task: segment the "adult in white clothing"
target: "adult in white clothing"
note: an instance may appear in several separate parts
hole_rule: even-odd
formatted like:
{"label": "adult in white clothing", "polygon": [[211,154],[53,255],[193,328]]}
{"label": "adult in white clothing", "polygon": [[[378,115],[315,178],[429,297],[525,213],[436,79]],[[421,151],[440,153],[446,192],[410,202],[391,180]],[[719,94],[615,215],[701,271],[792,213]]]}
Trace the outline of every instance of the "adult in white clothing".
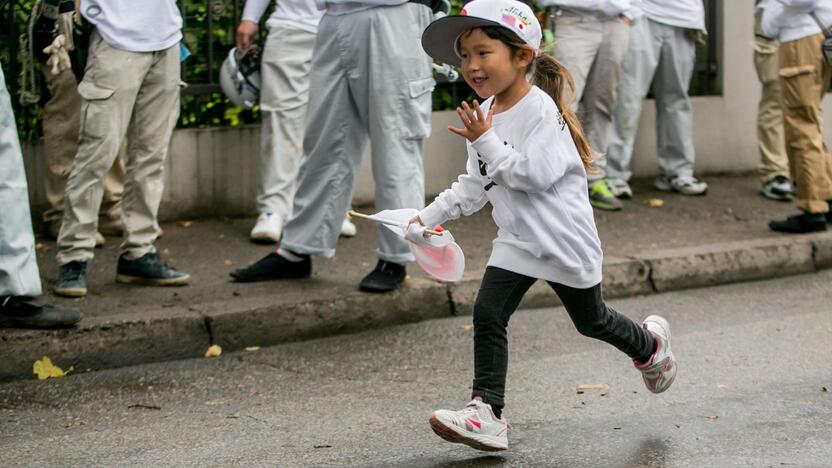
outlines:
{"label": "adult in white clothing", "polygon": [[631,176],[630,166],[637,129],[644,100],[651,87],[655,96],[659,173],[654,185],[660,190],[676,192],[687,195],[704,195],[708,185],[694,176],[695,153],[692,135],[692,108],[688,94],[689,85],[694,69],[697,40],[705,35],[703,0],[639,0],[637,6],[645,16],[631,27],[629,48],[625,57],[620,79],[617,104],[613,113],[607,156],[607,167],[610,189],[617,197],[628,198],[633,195],[628,183]]}

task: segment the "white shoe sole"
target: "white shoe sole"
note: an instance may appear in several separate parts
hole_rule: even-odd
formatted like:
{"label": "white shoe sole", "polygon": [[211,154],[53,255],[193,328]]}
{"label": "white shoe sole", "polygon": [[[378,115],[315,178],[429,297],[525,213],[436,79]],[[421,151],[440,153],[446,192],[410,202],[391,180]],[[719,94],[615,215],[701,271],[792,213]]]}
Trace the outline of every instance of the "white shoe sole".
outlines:
{"label": "white shoe sole", "polygon": [[453,425],[445,424],[434,412],[431,416],[429,420],[432,430],[440,437],[448,442],[464,444],[481,451],[502,451],[508,448],[507,442],[492,436],[465,431]]}
{"label": "white shoe sole", "polygon": [[123,284],[134,284],[152,286],[183,286],[188,284],[191,276],[187,275],[175,278],[156,279],[150,278],[143,278],[121,274],[117,274],[116,278],[116,282]]}
{"label": "white shoe sole", "polygon": [[655,391],[648,386],[648,390],[657,394],[668,390],[675,380],[678,368],[678,363],[675,359],[675,356],[672,351],[670,327],[668,321],[662,317],[657,315],[651,315],[644,319],[643,324],[650,322],[657,324],[661,328],[662,328],[666,337],[666,353],[670,357],[674,364],[672,370],[667,377],[666,385],[662,388]]}

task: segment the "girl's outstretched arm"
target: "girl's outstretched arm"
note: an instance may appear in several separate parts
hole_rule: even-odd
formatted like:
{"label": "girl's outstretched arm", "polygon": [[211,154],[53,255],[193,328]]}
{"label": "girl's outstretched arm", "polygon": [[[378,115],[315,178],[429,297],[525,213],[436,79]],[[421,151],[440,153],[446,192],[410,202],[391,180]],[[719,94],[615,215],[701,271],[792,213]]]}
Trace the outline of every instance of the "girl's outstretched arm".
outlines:
{"label": "girl's outstretched arm", "polygon": [[480,210],[487,201],[486,193],[481,183],[477,168],[473,164],[469,157],[466,166],[467,172],[460,175],[457,181],[452,184],[450,188],[439,194],[434,201],[420,212],[419,217],[424,225],[431,227],[452,219],[456,219],[463,215],[470,215]]}

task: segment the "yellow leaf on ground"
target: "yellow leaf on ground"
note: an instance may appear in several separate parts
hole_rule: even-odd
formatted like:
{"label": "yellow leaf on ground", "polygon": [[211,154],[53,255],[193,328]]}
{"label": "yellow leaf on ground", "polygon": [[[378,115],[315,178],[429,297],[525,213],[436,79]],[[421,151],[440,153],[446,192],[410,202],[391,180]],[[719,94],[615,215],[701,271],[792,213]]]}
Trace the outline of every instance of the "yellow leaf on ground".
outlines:
{"label": "yellow leaf on ground", "polygon": [[211,357],[216,357],[220,356],[222,352],[222,348],[218,345],[214,345],[210,346],[206,352],[204,353],[204,357],[208,358]]}
{"label": "yellow leaf on ground", "polygon": [[258,346],[251,346],[245,348],[245,351],[250,352],[254,352],[259,350],[261,348]]}
{"label": "yellow leaf on ground", "polygon": [[663,206],[664,202],[663,200],[659,199],[651,198],[653,199],[649,199],[645,202],[651,207],[659,207]]}
{"label": "yellow leaf on ground", "polygon": [[459,328],[460,331],[472,331],[473,329],[473,325],[469,324],[465,324],[467,325],[461,325]]}
{"label": "yellow leaf on ground", "polygon": [[36,361],[33,365],[33,373],[37,376],[38,380],[44,380],[50,378],[54,378],[63,377],[75,369],[71,366],[68,370],[64,371],[60,368],[52,364],[51,360],[46,355],[40,360]]}
{"label": "yellow leaf on ground", "polygon": [[588,391],[594,390],[605,391],[610,389],[609,384],[579,384],[576,390],[577,394],[582,394]]}

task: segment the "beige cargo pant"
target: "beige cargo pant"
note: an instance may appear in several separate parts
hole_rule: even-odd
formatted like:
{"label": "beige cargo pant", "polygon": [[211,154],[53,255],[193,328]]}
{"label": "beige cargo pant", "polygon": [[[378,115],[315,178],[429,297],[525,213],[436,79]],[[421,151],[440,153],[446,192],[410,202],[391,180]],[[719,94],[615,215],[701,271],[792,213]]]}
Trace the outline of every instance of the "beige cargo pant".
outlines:
{"label": "beige cargo pant", "polygon": [[[45,191],[49,207],[43,214],[43,220],[56,235],[63,217],[64,197],[67,181],[78,146],[81,100],[77,90],[78,83],[70,68],[54,75],[44,66],[44,80],[50,92],[50,97],[43,110],[44,152],[47,169],[45,177]],[[103,199],[99,215],[102,222],[121,222],[121,202],[124,172],[121,158],[118,158],[104,177],[103,190]]]}
{"label": "beige cargo pant", "polygon": [[763,183],[776,176],[783,176],[790,178],[788,160],[786,153],[781,102],[781,93],[779,79],[778,41],[764,37],[760,25],[760,15],[758,14],[755,23],[755,37],[753,58],[758,78],[762,86],[761,98],[758,105],[757,124],[757,135],[759,152],[761,157],[758,171]]}
{"label": "beige cargo pant", "polygon": [[797,186],[797,207],[805,212],[815,214],[828,212],[829,208],[827,200],[832,200],[832,160],[824,142],[821,127],[822,120],[821,102],[832,76],[832,69],[826,62],[821,51],[823,35],[819,33],[797,40],[781,43],[779,51],[779,73],[781,86],[786,146],[790,169]]}
{"label": "beige cargo pant", "polygon": [[63,222],[58,240],[58,263],[62,265],[72,261],[87,261],[92,259],[100,204],[102,199],[104,174],[112,167],[125,136],[128,142],[125,156],[125,177],[122,203],[125,237],[119,253],[132,260],[154,251],[153,243],[157,235],[157,215],[164,184],[164,163],[172,133],[179,113],[179,89],[180,69],[178,44],[165,50],[154,52],[130,52],[113,48],[94,33],[90,43],[89,56],[84,78],[77,89],[82,98],[79,142],[78,149],[67,184]]}

